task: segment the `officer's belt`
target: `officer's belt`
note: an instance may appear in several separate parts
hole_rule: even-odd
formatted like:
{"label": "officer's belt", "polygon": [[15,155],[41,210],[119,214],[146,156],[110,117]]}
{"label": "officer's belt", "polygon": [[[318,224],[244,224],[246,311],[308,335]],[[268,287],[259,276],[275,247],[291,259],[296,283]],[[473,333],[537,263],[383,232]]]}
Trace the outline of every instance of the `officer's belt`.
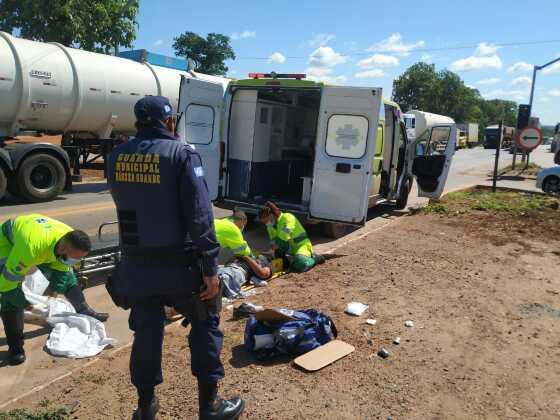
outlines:
{"label": "officer's belt", "polygon": [[136,260],[140,262],[155,262],[186,265],[195,263],[198,259],[198,254],[192,249],[174,246],[170,247],[151,247],[129,246],[125,245],[121,247],[121,252],[123,257],[134,261]]}
{"label": "officer's belt", "polygon": [[1,229],[3,234],[11,245],[15,244],[14,243],[13,236],[13,222],[12,220],[8,220],[2,224]]}

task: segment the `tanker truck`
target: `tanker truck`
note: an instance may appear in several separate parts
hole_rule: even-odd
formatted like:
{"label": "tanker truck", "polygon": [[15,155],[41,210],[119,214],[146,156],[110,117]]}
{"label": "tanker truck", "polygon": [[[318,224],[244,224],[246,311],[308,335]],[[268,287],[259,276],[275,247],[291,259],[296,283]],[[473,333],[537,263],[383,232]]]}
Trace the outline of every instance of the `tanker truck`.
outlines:
{"label": "tanker truck", "polygon": [[[192,78],[227,84],[228,79],[187,71],[186,61],[146,53],[143,49],[136,52],[123,52],[124,58],[89,52],[64,46],[58,43],[42,43],[14,37],[7,33],[0,31],[0,199],[5,195],[6,190],[31,202],[52,200],[64,189],[71,189],[71,166],[78,175],[80,166],[104,157],[114,145],[135,133],[133,106],[144,95],[166,95],[177,110],[181,77]],[[50,143],[6,141],[27,132],[62,136],[61,147]],[[179,63],[183,62],[184,70],[178,70]]]}

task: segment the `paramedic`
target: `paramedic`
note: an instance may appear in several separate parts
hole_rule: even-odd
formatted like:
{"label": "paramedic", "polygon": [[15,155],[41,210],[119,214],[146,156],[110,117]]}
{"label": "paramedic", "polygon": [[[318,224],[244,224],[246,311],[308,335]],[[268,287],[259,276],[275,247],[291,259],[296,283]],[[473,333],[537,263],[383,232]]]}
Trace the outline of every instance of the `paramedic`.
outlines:
{"label": "paramedic", "polygon": [[72,267],[81,261],[91,250],[90,239],[86,233],[73,229],[59,221],[37,214],[17,216],[12,220],[8,220],[1,225],[0,240],[0,263],[1,267],[0,282],[0,310],[9,349],[8,362],[13,365],[21,364],[25,361],[24,342],[24,309],[31,306],[25,298],[21,284],[26,274],[37,266],[49,281],[49,287],[53,292],[63,293],[78,313],[89,315],[101,321],[107,321],[108,314],[95,312],[87,303]]}
{"label": "paramedic", "polygon": [[230,250],[235,256],[248,256],[252,254],[251,250],[244,238],[242,233],[247,223],[247,215],[242,211],[234,211],[233,215],[230,217],[215,220],[214,224],[217,240],[221,248]]}
{"label": "paramedic", "polygon": [[317,264],[324,262],[324,257],[314,254],[311,242],[305,230],[297,218],[292,213],[282,212],[274,203],[268,202],[259,212],[259,220],[266,225],[268,234],[271,241],[273,250],[280,256],[288,259],[291,270],[295,272],[305,272],[311,269]]}
{"label": "paramedic", "polygon": [[219,359],[224,335],[219,328],[221,295],[216,260],[219,249],[213,226],[213,216],[200,156],[189,146],[177,140],[174,133],[172,108],[167,98],[160,96],[146,96],[138,101],[134,108],[137,132],[136,137],[114,149],[108,158],[108,182],[117,210],[122,258],[106,288],[116,304],[124,308],[131,307],[129,325],[134,334],[130,365],[131,379],[138,392],[138,408],[134,414],[133,419],[155,419],[160,404],[155,396],[155,387],[163,382],[161,365],[165,318],[163,306],[170,306],[190,320],[191,328],[188,339],[191,352],[191,371],[198,381],[199,413],[201,419],[224,419],[237,418],[243,410],[245,404],[241,399],[221,400],[217,394],[218,381],[224,377],[224,367]]}

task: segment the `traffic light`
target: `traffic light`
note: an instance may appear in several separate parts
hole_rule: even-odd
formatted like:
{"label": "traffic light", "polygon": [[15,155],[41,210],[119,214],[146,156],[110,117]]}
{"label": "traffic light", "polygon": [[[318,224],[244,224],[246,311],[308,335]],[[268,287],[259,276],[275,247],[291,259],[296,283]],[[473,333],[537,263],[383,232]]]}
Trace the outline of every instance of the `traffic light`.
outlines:
{"label": "traffic light", "polygon": [[517,125],[517,129],[523,129],[529,126],[529,120],[531,112],[531,108],[530,105],[526,104],[520,104],[518,110]]}

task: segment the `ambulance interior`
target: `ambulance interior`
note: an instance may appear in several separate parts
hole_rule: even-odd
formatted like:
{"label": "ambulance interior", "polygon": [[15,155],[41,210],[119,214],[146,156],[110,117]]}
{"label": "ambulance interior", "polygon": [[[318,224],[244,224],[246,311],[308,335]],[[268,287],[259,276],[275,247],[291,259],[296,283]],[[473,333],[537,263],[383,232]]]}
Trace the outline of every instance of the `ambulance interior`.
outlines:
{"label": "ambulance interior", "polygon": [[243,202],[263,202],[267,200],[273,200],[285,207],[303,210],[307,209],[310,197],[317,132],[317,124],[320,102],[320,89],[295,89],[272,87],[255,89],[238,89],[233,95],[228,126],[227,153],[227,186],[226,195],[228,199]]}

